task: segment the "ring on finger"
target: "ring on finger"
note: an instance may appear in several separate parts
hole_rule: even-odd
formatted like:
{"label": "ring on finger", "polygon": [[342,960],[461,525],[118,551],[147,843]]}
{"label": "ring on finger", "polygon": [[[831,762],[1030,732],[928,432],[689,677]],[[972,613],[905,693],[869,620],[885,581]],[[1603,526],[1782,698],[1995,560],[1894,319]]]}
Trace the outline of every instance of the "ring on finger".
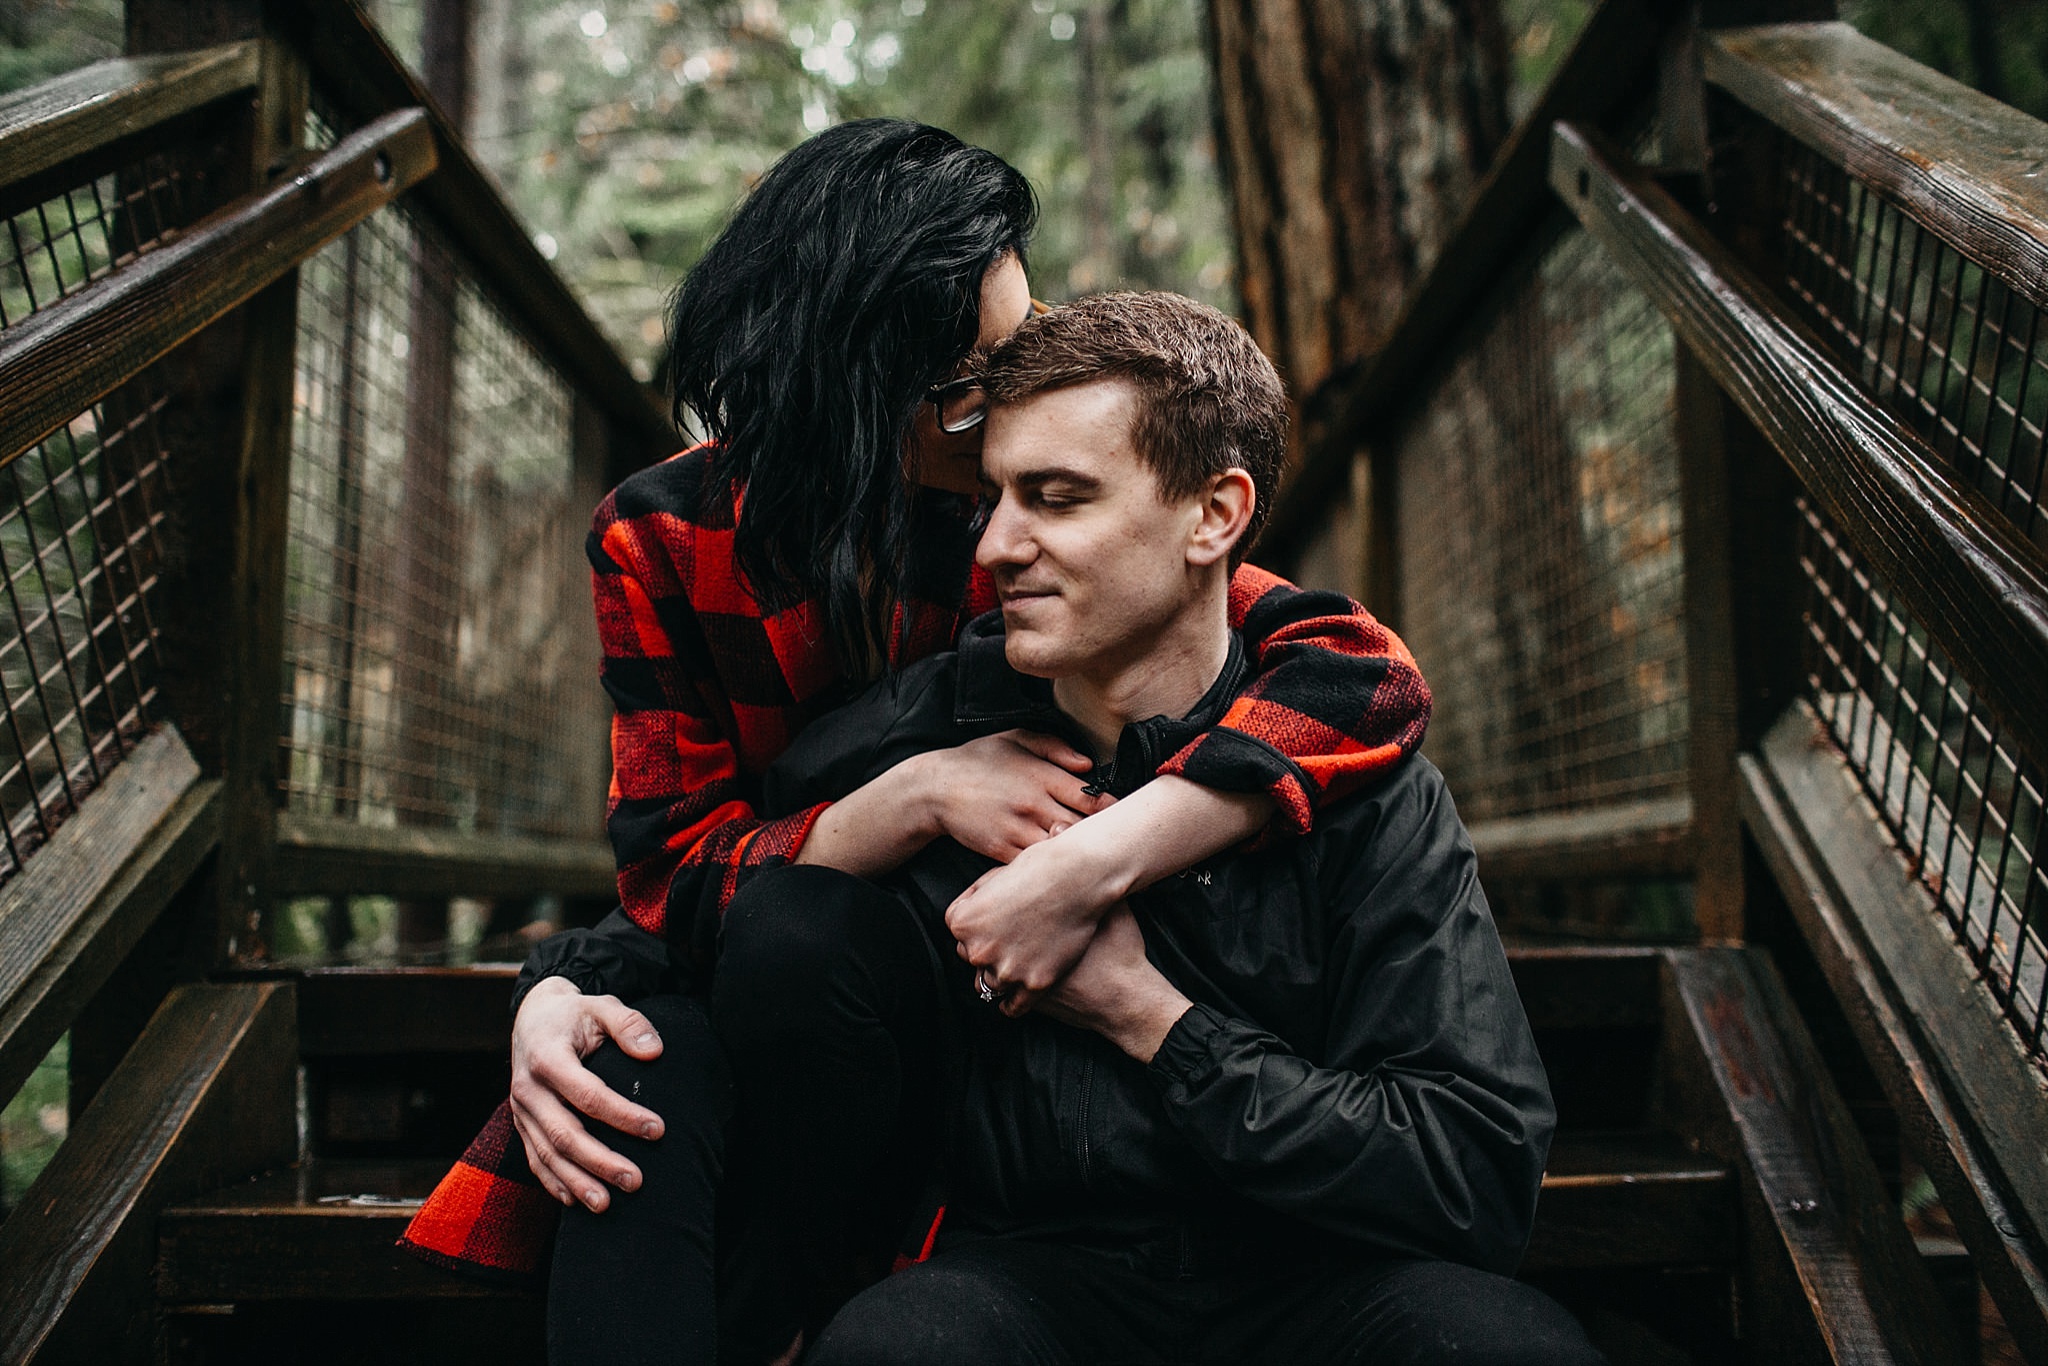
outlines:
{"label": "ring on finger", "polygon": [[993,1004],[998,1000],[999,994],[995,987],[989,980],[985,970],[977,969],[974,979],[974,984],[978,998],[985,1004]]}

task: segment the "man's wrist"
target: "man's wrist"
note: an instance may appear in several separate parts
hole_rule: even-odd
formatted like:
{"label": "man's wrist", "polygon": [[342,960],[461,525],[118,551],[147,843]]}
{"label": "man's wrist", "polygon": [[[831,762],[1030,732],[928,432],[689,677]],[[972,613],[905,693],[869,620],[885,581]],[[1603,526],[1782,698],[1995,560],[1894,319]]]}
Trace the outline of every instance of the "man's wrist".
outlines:
{"label": "man's wrist", "polygon": [[1150,1064],[1174,1027],[1193,1005],[1189,999],[1162,979],[1159,990],[1149,992],[1118,1017],[1106,1034],[1125,1053],[1141,1063]]}

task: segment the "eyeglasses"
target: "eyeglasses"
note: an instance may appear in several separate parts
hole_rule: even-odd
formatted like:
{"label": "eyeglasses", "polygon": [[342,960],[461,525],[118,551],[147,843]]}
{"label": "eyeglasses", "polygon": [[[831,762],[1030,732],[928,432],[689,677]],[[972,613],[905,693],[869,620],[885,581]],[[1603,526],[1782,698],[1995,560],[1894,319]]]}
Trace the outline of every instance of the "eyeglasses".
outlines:
{"label": "eyeglasses", "polygon": [[970,430],[983,422],[988,404],[979,377],[969,376],[931,387],[927,392],[926,401],[934,405],[939,431],[949,434],[957,434]]}

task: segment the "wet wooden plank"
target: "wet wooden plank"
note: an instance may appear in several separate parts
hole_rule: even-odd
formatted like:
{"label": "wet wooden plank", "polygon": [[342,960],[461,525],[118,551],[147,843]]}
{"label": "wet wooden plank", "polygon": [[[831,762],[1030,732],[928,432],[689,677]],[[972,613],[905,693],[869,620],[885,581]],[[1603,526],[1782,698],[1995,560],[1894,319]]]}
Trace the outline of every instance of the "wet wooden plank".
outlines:
{"label": "wet wooden plank", "polygon": [[257,85],[261,44],[247,40],[179,54],[108,59],[0,98],[0,187],[11,186],[64,163]]}
{"label": "wet wooden plank", "polygon": [[286,274],[300,261],[434,170],[436,151],[422,111],[396,113],[353,134],[281,181],[207,217],[177,239],[0,335],[0,389],[10,400],[0,412],[0,463],[11,459],[182,342]]}
{"label": "wet wooden plank", "polygon": [[11,1095],[200,864],[218,838],[217,783],[201,780],[198,767],[174,728],[167,726],[141,741],[0,891],[0,1095]]}
{"label": "wet wooden plank", "polygon": [[1487,879],[1588,879],[1637,876],[1681,876],[1691,872],[1693,857],[1691,798],[1676,797],[1481,822],[1468,829],[1479,857],[1480,874]]}
{"label": "wet wooden plank", "polygon": [[475,896],[548,893],[604,898],[616,896],[616,868],[610,848],[600,841],[552,841],[466,834],[448,830],[370,827],[343,820],[285,814],[278,817],[274,883],[279,895],[371,893],[426,896],[469,895]]}
{"label": "wet wooden plank", "polygon": [[197,1197],[165,1211],[161,1220],[157,1291],[168,1305],[193,1302],[239,1303],[310,1300],[380,1300],[517,1297],[527,1292],[457,1276],[429,1266],[395,1247],[394,1242],[449,1165],[445,1159],[317,1160]]}
{"label": "wet wooden plank", "polygon": [[292,1101],[296,1049],[290,986],[275,984],[183,986],[168,998],[39,1178],[0,1229],[0,1360],[17,1364],[147,1360],[151,1349],[155,1216],[166,1203],[290,1160],[296,1147]]}
{"label": "wet wooden plank", "polygon": [[1912,60],[1841,22],[1732,29],[1703,36],[1705,77],[1772,122],[1898,204],[1938,235],[2041,307],[2048,307],[2048,125]]}
{"label": "wet wooden plank", "polygon": [[1508,949],[1509,964],[1529,1022],[1537,1030],[1657,1028],[1661,1020],[1660,981],[1662,950],[1636,946],[1585,946],[1541,947],[1515,946]]}
{"label": "wet wooden plank", "polygon": [[1555,132],[1552,181],[1588,229],[1658,306],[1704,367],[1788,462],[1809,494],[1844,529],[1875,572],[1896,591],[2029,755],[2048,758],[2048,563],[1983,498],[1964,488],[1919,437],[1872,401],[1809,328],[1776,304],[1767,288],[1655,184],[1631,170],[1594,135],[1562,124]]}
{"label": "wet wooden plank", "polygon": [[2048,1219],[2048,1081],[2026,1058],[1944,925],[1930,893],[1912,877],[1817,716],[1803,702],[1767,737],[1760,754],[1743,758],[1745,819],[1901,1122],[1902,1141],[1932,1179],[2011,1331],[2030,1360],[2048,1359],[2048,1265],[2043,1235]]}
{"label": "wet wooden plank", "polygon": [[511,1019],[510,1004],[518,967],[506,963],[465,967],[339,967],[306,969],[298,977],[301,1050],[306,1057],[379,1056],[412,1052],[478,1052],[501,1056],[509,1052]]}
{"label": "wet wooden plank", "polygon": [[1675,1088],[1690,1088],[1691,1126],[1708,1152],[1739,1168],[1743,1189],[1743,1337],[1765,1359],[1927,1363],[1931,1366],[1961,1366],[1960,1346],[1949,1331],[1935,1288],[1819,1055],[1769,961],[1761,950],[1706,949],[1669,951],[1667,1027]]}
{"label": "wet wooden plank", "polygon": [[1521,1269],[1525,1271],[1656,1265],[1731,1264],[1736,1252],[1736,1181],[1728,1166],[1693,1151],[1674,1135],[1658,1133],[1584,1134],[1559,1132],[1543,1178],[1532,1239]]}

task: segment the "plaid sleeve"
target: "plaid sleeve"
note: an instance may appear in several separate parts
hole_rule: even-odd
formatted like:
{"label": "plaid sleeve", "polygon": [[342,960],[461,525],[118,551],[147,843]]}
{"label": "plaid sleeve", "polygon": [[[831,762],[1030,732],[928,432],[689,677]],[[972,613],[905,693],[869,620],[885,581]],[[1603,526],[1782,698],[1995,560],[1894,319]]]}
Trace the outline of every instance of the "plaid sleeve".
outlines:
{"label": "plaid sleeve", "polygon": [[[742,734],[737,705],[716,687],[706,623],[686,587],[708,588],[692,582],[706,547],[691,547],[694,532],[674,514],[636,509],[622,516],[616,491],[599,506],[587,544],[597,625],[603,652],[602,681],[616,708],[611,730],[613,772],[605,825],[616,858],[621,905],[635,924],[683,949],[700,965],[709,962],[723,909],[752,871],[793,861],[823,806],[766,821],[757,814],[742,780],[742,747],[776,750],[786,743],[784,715],[771,707],[748,707],[754,725],[750,740]],[[754,663],[765,671],[778,663],[759,617],[737,611],[728,618],[762,636]]]}
{"label": "plaid sleeve", "polygon": [[1421,746],[1431,707],[1430,692],[1405,644],[1362,607],[1340,594],[1303,590],[1255,566],[1243,565],[1234,574],[1230,594],[1230,623],[1243,634],[1257,676],[1217,725],[1162,764],[1159,773],[1180,775],[1221,791],[1268,791],[1278,804],[1280,828],[1300,833],[1310,828],[1314,808],[1357,789]]}

